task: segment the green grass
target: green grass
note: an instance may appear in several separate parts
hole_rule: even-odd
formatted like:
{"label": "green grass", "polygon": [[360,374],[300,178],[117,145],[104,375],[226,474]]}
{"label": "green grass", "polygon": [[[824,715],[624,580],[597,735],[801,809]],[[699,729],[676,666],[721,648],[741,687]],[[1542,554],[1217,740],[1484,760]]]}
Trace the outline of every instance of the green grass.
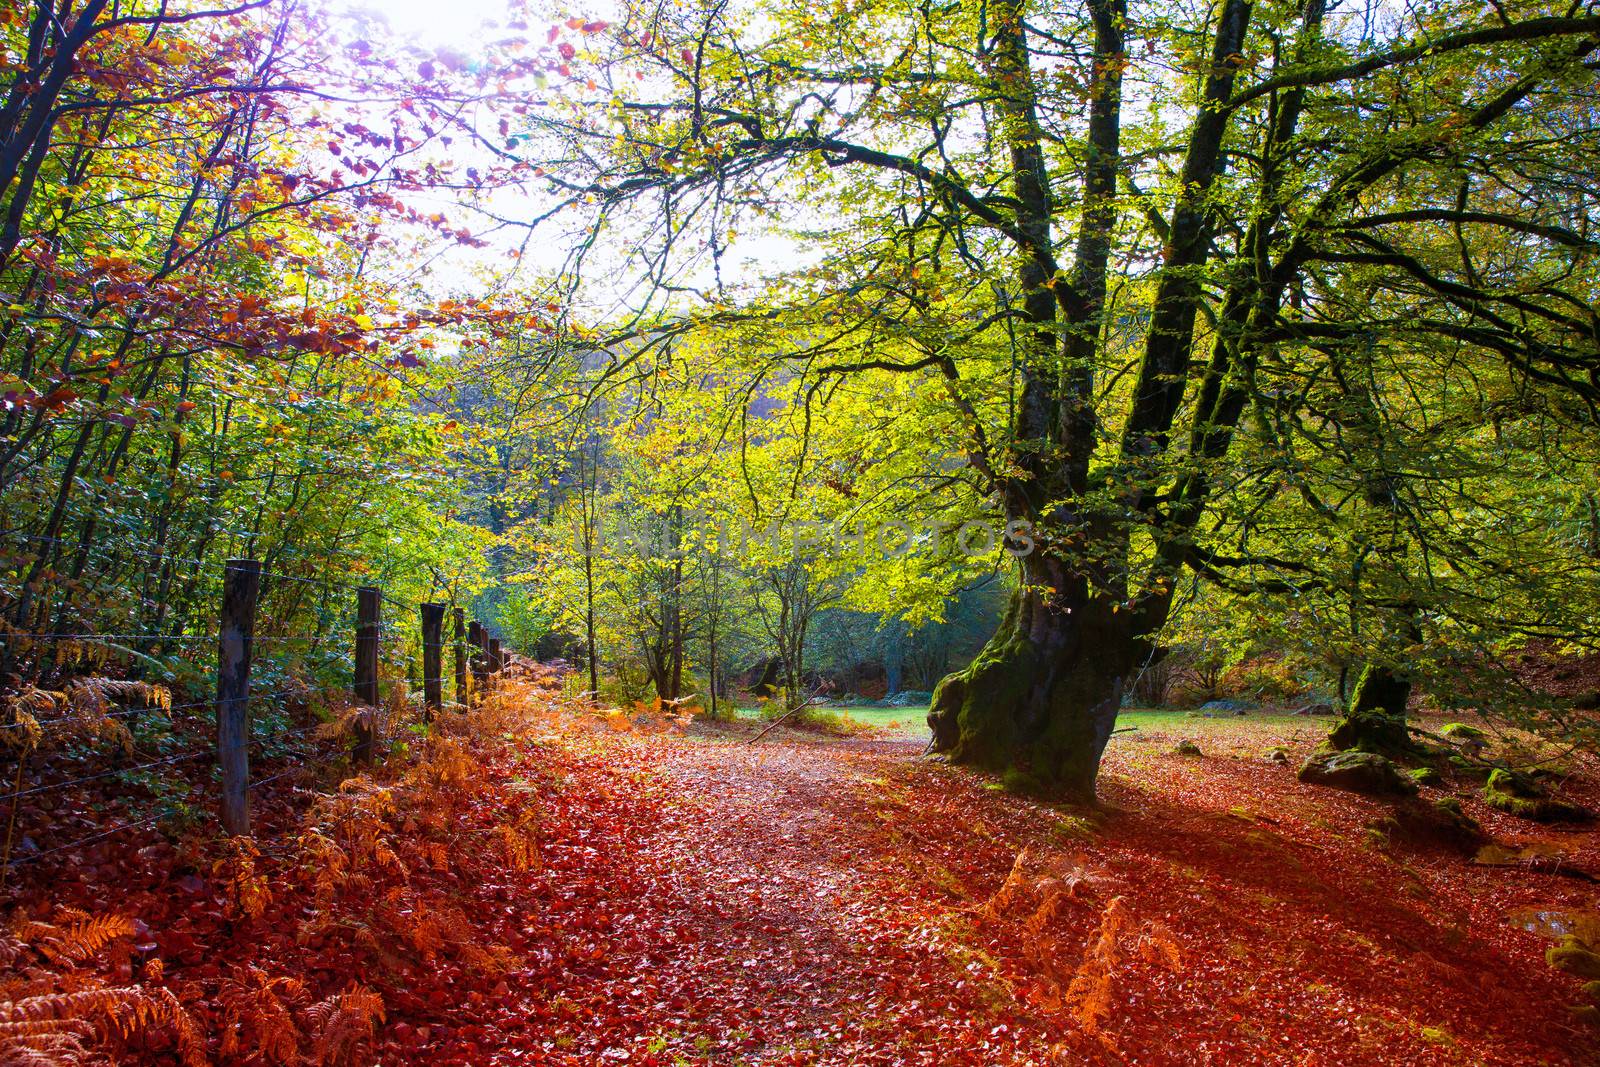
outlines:
{"label": "green grass", "polygon": [[1207,754],[1233,754],[1254,756],[1275,745],[1313,744],[1325,737],[1332,719],[1255,711],[1242,716],[1225,715],[1209,718],[1185,710],[1163,709],[1126,709],[1119,714],[1116,728],[1121,732],[1112,736],[1113,745],[1137,746],[1155,744],[1164,750],[1182,740],[1194,741]]}
{"label": "green grass", "polygon": [[837,709],[840,713],[857,722],[901,736],[927,737],[928,729],[926,720],[929,710],[928,704],[919,706],[877,708],[859,707]]}
{"label": "green grass", "polygon": [[[1198,742],[1226,740],[1231,743],[1256,745],[1275,737],[1293,739],[1325,733],[1330,720],[1253,711],[1243,716],[1221,715],[1211,718],[1195,715],[1188,710],[1131,708],[1123,710],[1116,721],[1118,730],[1135,729],[1115,736],[1114,740],[1149,739],[1153,736],[1192,739]],[[843,707],[825,706],[827,710],[900,739],[927,739],[928,705],[906,707]],[[739,718],[753,720],[760,718],[760,708],[742,707],[736,710]]]}
{"label": "green grass", "polygon": [[1243,715],[1219,713],[1209,718],[1190,709],[1171,709],[1127,708],[1118,713],[1117,728],[1133,726],[1143,730],[1157,730],[1183,733],[1226,732],[1231,728],[1253,731],[1265,727],[1285,728],[1313,726],[1333,721],[1329,718],[1300,716],[1290,713],[1275,713],[1253,710]]}
{"label": "green grass", "polygon": [[[926,720],[929,709],[928,705],[901,707],[840,707],[825,704],[821,710],[829,711],[863,725],[882,731],[896,738],[924,739],[929,735]],[[753,720],[760,718],[760,709],[756,707],[741,707],[736,711],[740,718]]]}

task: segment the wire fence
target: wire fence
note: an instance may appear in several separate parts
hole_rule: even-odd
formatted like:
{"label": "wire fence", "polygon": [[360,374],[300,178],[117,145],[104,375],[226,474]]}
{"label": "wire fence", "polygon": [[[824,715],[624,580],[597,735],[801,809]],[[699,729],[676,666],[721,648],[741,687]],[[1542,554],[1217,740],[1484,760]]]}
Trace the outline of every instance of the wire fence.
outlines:
{"label": "wire fence", "polygon": [[[64,628],[9,630],[0,622],[0,659],[10,662],[50,645],[177,645],[193,658],[207,642],[216,645],[214,698],[171,703],[146,696],[129,706],[112,707],[104,694],[92,698],[87,708],[74,706],[72,679],[60,691],[35,689],[0,698],[7,720],[0,723],[0,767],[7,753],[17,761],[0,784],[0,809],[6,809],[0,871],[90,846],[117,835],[155,826],[176,813],[172,806],[21,855],[13,855],[24,802],[106,780],[179,771],[189,764],[210,760],[222,771],[215,803],[224,830],[232,835],[250,832],[248,797],[266,786],[306,772],[314,764],[331,756],[326,746],[293,747],[289,742],[334,739],[338,729],[336,694],[345,694],[351,707],[372,706],[358,717],[350,758],[364,764],[382,761],[383,701],[379,662],[422,684],[422,714],[428,721],[445,711],[447,686],[457,705],[469,705],[506,663],[501,645],[476,621],[465,627],[463,609],[455,609],[455,631],[447,636],[443,622],[452,605],[404,601],[386,594],[378,587],[267,570],[254,560],[220,560],[221,596],[214,628],[173,633],[109,632]],[[157,716],[176,726],[181,711],[190,726],[215,726],[214,739],[171,754],[153,752],[137,762],[40,782],[26,782],[26,772],[42,738],[78,723],[88,729]],[[354,618],[342,617],[342,633],[256,634],[261,596],[277,583],[320,587],[326,592],[343,593]],[[290,652],[295,644],[337,645],[337,655],[319,669],[349,672],[350,684],[312,686],[296,681],[265,690],[251,686],[251,674],[282,673],[291,665],[269,655]],[[297,703],[313,720],[263,731],[255,728],[261,708],[284,709]],[[0,529],[0,540],[68,544],[91,550],[73,540]],[[296,760],[264,777],[250,775],[252,761]],[[400,623],[405,614],[417,622],[414,630]],[[220,561],[190,560],[213,570]],[[54,714],[35,716],[45,702]],[[257,661],[258,645],[270,654]],[[67,668],[56,666],[58,683]]]}

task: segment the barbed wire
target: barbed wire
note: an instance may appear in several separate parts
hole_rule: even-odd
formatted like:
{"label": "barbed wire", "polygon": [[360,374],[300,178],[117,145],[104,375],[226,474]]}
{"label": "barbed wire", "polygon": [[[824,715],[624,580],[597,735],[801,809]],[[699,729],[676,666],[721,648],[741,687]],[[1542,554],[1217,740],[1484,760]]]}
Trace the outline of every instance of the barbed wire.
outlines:
{"label": "barbed wire", "polygon": [[[117,554],[132,559],[147,559],[167,564],[187,564],[202,570],[226,565],[226,560],[222,559],[176,555],[164,551],[144,552],[109,548],[103,543],[84,543],[81,538],[68,538],[32,533],[16,529],[0,530],[0,537],[11,537],[43,544],[65,545],[88,554],[98,554],[107,559]],[[139,544],[157,545],[157,542],[115,534],[117,540]]]}
{"label": "barbed wire", "polygon": [[84,642],[107,641],[155,641],[179,643],[201,641],[217,641],[221,635],[215,634],[188,635],[184,634],[154,634],[55,632],[0,631],[0,639],[30,640],[66,640]]}
{"label": "barbed wire", "polygon": [[19,800],[24,798],[124,774],[129,774],[186,761],[205,756],[215,756],[216,751],[214,745],[158,760],[123,768],[116,768],[66,781],[37,786],[0,795],[0,803]]}
{"label": "barbed wire", "polygon": [[151,825],[176,813],[174,809],[166,809],[157,814],[143,819],[127,822],[95,834],[23,856],[9,859],[6,864],[8,868],[39,860],[50,855],[78,848],[115,835],[124,831]]}
{"label": "barbed wire", "polygon": [[[147,559],[167,564],[188,564],[200,569],[225,569],[230,557],[195,557],[175,555],[164,550],[145,552],[120,548],[111,549],[100,543],[84,544],[81,538],[68,538],[34,533],[14,528],[0,531],[0,536],[42,543],[64,545],[109,559],[120,556],[131,559]],[[289,574],[277,569],[262,567],[260,577],[317,586],[337,587],[353,591],[373,586],[367,581]],[[154,545],[159,543],[117,532],[114,539],[122,543]],[[419,602],[407,602],[381,592],[381,597],[394,606],[404,608],[415,607]]]}
{"label": "barbed wire", "polygon": [[254,780],[246,787],[248,792],[284,778],[302,774],[306,772],[306,768],[302,766],[295,766],[273,775],[265,778]]}
{"label": "barbed wire", "polygon": [[[83,642],[124,641],[146,641],[188,643],[220,640],[222,634],[155,634],[9,631],[0,630],[0,639],[31,640],[54,640]],[[269,635],[251,635],[252,642],[258,644],[288,644],[296,642],[317,642],[330,640],[332,634]],[[379,630],[382,637],[399,637],[399,631]]]}
{"label": "barbed wire", "polygon": [[[66,547],[56,558],[90,560],[101,569],[122,568],[144,560],[159,565],[167,579],[207,581],[226,575],[230,557],[222,554],[184,555],[176,547],[191,539],[180,535],[175,545],[108,530],[101,539],[47,535],[13,528],[0,531],[0,539]],[[386,614],[376,636],[388,660],[395,646],[424,635],[388,622],[415,613],[423,601],[395,596],[369,580],[292,574],[276,567],[262,567],[259,572],[265,595],[278,583],[345,592],[376,588],[380,604],[401,615]],[[306,735],[327,729],[329,723],[317,721],[253,735],[246,744],[269,763],[285,757],[299,761],[273,774],[247,783],[246,790],[254,791],[284,779],[310,773],[310,765],[328,753],[313,742],[347,740],[341,737],[312,738],[313,744],[304,748]],[[0,642],[77,642],[87,644],[141,643],[195,647],[220,640],[221,634],[210,632],[140,633],[134,632],[89,633],[59,628],[49,630],[0,632]],[[169,768],[196,760],[217,758],[217,747],[211,743],[183,752],[0,794],[0,805],[9,802],[14,817],[21,800],[100,781]],[[216,707],[215,698],[170,705],[144,705],[100,711],[96,717],[68,713],[48,719],[0,724],[0,730],[54,726],[74,722],[92,726],[99,719],[124,719],[147,714],[171,717],[180,712]],[[83,847],[118,834],[154,825],[178,809],[168,808],[147,817],[130,820],[44,850],[6,860],[7,868]],[[327,686],[282,688],[250,692],[249,699],[264,703],[342,693],[358,701],[351,683]],[[253,645],[277,646],[350,640],[342,625],[334,632],[252,635]],[[475,658],[488,650],[441,632],[440,652],[447,659],[460,646]],[[319,625],[330,619],[348,619],[355,605],[353,596],[343,607],[330,612],[327,597],[315,612]],[[429,686],[443,688],[456,680],[446,661],[439,676],[420,680],[424,694]],[[63,621],[79,616],[79,609],[68,602],[57,609]],[[130,590],[130,599],[143,609],[155,605],[155,600]],[[23,549],[15,556],[43,558],[40,552]],[[287,553],[287,564],[292,567],[297,556]],[[69,522],[94,521],[75,516]],[[235,543],[234,534],[221,539]]]}
{"label": "barbed wire", "polygon": [[[214,708],[217,701],[213,698],[168,706],[152,705],[108,711],[101,714],[99,718],[120,718],[150,712],[168,713],[199,708]],[[294,697],[333,692],[352,693],[352,686],[347,684],[321,687],[281,689],[267,692],[251,692],[248,699],[265,701],[279,698]],[[67,722],[94,722],[81,716],[69,714],[43,720],[35,720],[34,724],[40,727]],[[29,724],[23,723],[0,724],[0,729],[20,729]]]}

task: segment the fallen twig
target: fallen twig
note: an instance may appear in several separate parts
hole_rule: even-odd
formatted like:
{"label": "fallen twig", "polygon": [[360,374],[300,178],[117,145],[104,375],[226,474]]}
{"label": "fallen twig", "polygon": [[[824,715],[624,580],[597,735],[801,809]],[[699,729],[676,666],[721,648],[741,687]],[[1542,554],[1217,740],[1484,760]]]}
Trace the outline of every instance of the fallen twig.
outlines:
{"label": "fallen twig", "polygon": [[746,744],[754,744],[787,719],[806,708],[814,706],[819,706],[824,702],[808,699],[775,719],[755,735],[744,742]]}

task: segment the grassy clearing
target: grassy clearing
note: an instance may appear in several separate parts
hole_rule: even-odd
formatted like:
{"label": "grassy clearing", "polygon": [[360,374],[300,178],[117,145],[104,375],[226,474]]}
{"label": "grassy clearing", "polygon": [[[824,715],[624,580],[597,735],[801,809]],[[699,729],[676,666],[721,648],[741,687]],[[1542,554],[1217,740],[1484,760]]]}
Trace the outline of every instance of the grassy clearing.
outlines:
{"label": "grassy clearing", "polygon": [[[929,735],[926,719],[929,709],[928,705],[901,707],[845,707],[824,704],[819,710],[826,711],[896,739],[926,739]],[[739,707],[736,712],[739,719],[754,721],[761,718],[761,708],[753,707]]]}
{"label": "grassy clearing", "polygon": [[1322,740],[1334,720],[1330,717],[1318,717],[1262,711],[1251,711],[1244,715],[1221,715],[1209,719],[1196,712],[1170,709],[1125,709],[1118,717],[1117,728],[1120,732],[1113,736],[1113,744],[1189,740],[1196,742],[1204,749],[1208,742],[1216,749],[1223,752],[1269,744],[1292,744],[1302,741]]}
{"label": "grassy clearing", "polygon": [[[1332,719],[1253,710],[1242,716],[1223,714],[1208,718],[1197,712],[1173,709],[1131,708],[1120,712],[1113,743],[1143,743],[1189,740],[1224,751],[1254,749],[1264,744],[1292,743],[1302,740],[1320,739],[1326,734]],[[896,739],[924,740],[930,735],[926,721],[928,705],[901,707],[842,707],[827,705],[823,709]],[[761,717],[760,707],[738,707],[736,714],[740,719],[754,721]]]}

